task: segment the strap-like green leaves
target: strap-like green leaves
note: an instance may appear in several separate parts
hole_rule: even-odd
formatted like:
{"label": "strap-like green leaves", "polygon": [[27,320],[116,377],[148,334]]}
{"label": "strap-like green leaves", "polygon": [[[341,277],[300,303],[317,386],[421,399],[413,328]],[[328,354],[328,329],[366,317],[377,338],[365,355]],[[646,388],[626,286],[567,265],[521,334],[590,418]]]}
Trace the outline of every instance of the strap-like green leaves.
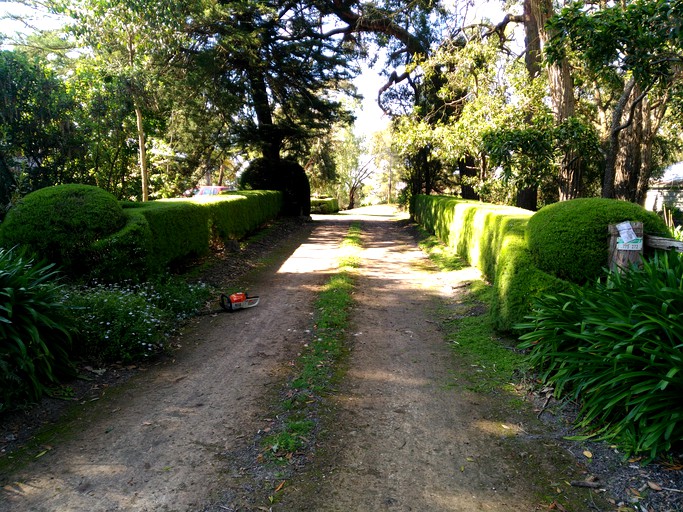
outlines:
{"label": "strap-like green leaves", "polygon": [[35,261],[11,250],[0,249],[0,413],[22,402],[36,400],[42,395],[46,388],[57,383],[59,377],[72,372],[73,367],[68,356],[71,343],[71,329],[67,322],[57,272],[53,271],[53,266]]}
{"label": "strap-like green leaves", "polygon": [[546,297],[538,301],[534,312],[521,327],[527,332],[521,337],[521,347],[530,350],[529,357],[544,383],[554,386],[557,397],[568,394],[581,402],[581,411],[578,425],[592,434],[619,443],[628,454],[644,452],[651,458],[670,449],[673,443],[683,438],[683,371],[683,255],[673,253],[659,255],[644,263],[644,268],[609,274],[603,281],[581,287],[573,287],[568,293]]}

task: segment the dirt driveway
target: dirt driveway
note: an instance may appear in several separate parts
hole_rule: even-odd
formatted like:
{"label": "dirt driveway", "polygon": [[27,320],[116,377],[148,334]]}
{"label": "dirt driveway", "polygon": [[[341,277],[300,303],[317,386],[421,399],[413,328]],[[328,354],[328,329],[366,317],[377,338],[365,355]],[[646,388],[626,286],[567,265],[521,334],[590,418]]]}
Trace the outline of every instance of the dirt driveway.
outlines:
{"label": "dirt driveway", "polygon": [[[0,511],[197,511],[201,510],[364,511],[545,511],[556,500],[572,510],[598,510],[592,490],[571,488],[562,482],[584,478],[574,459],[542,430],[534,415],[510,396],[469,392],[464,376],[470,371],[450,351],[439,328],[440,309],[459,299],[464,283],[477,277],[472,268],[446,274],[434,272],[416,246],[412,229],[389,209],[376,208],[339,216],[321,216],[277,250],[271,265],[249,278],[249,289],[262,297],[258,308],[196,319],[182,334],[175,358],[148,369],[78,410],[53,444],[18,473],[1,477]],[[340,241],[354,219],[360,220],[363,233],[362,265],[358,270],[350,342],[353,346],[346,377],[330,401],[333,411],[308,463],[286,482],[274,504],[267,500],[276,483],[258,471],[256,434],[270,422],[271,407],[287,377],[289,363],[310,338],[314,299],[329,274],[335,271]]]}

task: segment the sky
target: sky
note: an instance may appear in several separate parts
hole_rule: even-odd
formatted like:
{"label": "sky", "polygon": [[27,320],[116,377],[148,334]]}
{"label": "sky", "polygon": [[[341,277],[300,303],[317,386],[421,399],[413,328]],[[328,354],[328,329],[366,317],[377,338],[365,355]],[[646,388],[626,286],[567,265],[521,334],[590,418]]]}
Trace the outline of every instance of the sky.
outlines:
{"label": "sky", "polygon": [[383,130],[389,124],[390,118],[383,113],[377,102],[377,94],[380,88],[385,83],[386,78],[382,77],[374,70],[364,67],[362,74],[354,80],[354,84],[358,89],[359,93],[363,95],[363,99],[360,107],[355,111],[356,121],[354,129],[355,135],[370,137],[373,133]]}
{"label": "sky", "polygon": [[[26,15],[37,12],[18,2],[2,0],[0,0],[0,18],[5,15]],[[16,32],[21,33],[27,33],[31,31],[23,24],[19,21],[3,19],[0,22],[0,32],[11,34]],[[36,15],[35,22],[37,27],[43,29],[58,28],[59,22],[56,18],[50,17],[42,12]]]}

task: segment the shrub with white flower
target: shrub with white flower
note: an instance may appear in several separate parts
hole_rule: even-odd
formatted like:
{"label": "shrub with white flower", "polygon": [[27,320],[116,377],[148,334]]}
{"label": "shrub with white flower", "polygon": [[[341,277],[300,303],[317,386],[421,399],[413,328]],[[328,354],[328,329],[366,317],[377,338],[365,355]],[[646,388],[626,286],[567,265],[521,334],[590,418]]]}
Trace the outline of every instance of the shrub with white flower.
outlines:
{"label": "shrub with white flower", "polygon": [[183,320],[197,312],[206,301],[210,289],[203,285],[191,285],[176,279],[169,279],[163,282],[136,284],[95,285],[73,289],[66,298],[79,331],[75,341],[76,354],[86,360],[100,363],[113,362],[129,363],[142,360],[163,351],[167,346],[168,338]]}

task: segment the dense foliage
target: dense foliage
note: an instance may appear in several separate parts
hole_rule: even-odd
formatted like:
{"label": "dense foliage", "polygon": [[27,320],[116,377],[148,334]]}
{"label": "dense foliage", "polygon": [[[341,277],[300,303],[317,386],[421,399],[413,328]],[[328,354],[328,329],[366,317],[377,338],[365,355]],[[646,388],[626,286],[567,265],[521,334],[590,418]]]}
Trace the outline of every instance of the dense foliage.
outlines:
{"label": "dense foliage", "polygon": [[602,195],[642,203],[650,177],[657,174],[666,155],[666,144],[662,139],[671,138],[672,134],[660,129],[668,125],[670,129],[681,126],[680,107],[682,95],[680,76],[683,59],[683,42],[679,21],[683,5],[679,0],[631,0],[626,2],[589,5],[583,2],[572,2],[560,11],[547,25],[556,36],[548,43],[547,56],[551,62],[567,61],[581,69],[581,86],[599,95],[595,105],[602,126],[605,169],[602,180]]}
{"label": "dense foliage", "polygon": [[[286,4],[251,0],[228,2],[169,2],[154,0],[124,4],[97,0],[23,2],[28,5],[61,16],[63,27],[16,39],[14,49],[2,54],[14,66],[4,83],[21,85],[16,101],[3,102],[0,115],[13,136],[24,128],[11,120],[17,105],[28,114],[24,119],[37,119],[36,130],[21,132],[42,155],[54,154],[53,134],[61,133],[57,155],[67,163],[51,174],[34,161],[20,169],[15,159],[31,158],[28,148],[12,141],[2,172],[11,178],[8,182],[23,180],[28,170],[38,177],[21,194],[49,184],[72,182],[95,184],[113,193],[118,199],[172,197],[194,187],[203,176],[219,184],[232,178],[243,162],[260,155],[274,161],[285,157],[308,163],[333,124],[348,125],[353,121],[344,99],[355,95],[351,80],[360,72],[360,59],[373,60],[376,47],[387,47],[392,53],[385,68],[402,67],[430,45],[433,23],[445,13],[435,2],[320,2],[308,0]],[[10,193],[2,193],[5,204],[12,200]],[[46,87],[30,85],[40,84],[43,76]],[[63,107],[51,108],[58,100]],[[398,97],[388,90],[386,97]]]}
{"label": "dense foliage", "polygon": [[579,425],[592,435],[618,442],[624,447],[627,454],[644,453],[650,458],[670,450],[674,444],[683,440],[683,410],[680,399],[683,392],[683,264],[683,254],[657,254],[652,261],[645,261],[642,269],[634,268],[624,273],[610,273],[605,281],[580,287],[574,285],[569,291],[539,299],[533,313],[520,328],[530,331],[521,337],[523,348],[530,349],[530,362],[540,373],[542,381],[554,387],[556,396],[569,396],[580,401],[581,407]]}
{"label": "dense foliage", "polygon": [[581,284],[588,280],[597,279],[602,273],[602,269],[608,265],[608,250],[609,246],[608,225],[626,221],[643,221],[645,234],[666,235],[668,231],[664,221],[653,212],[649,212],[638,205],[622,201],[598,198],[586,198],[556,203],[545,207],[536,213],[529,221],[526,233],[529,250],[537,267],[560,278]]}
{"label": "dense foliage", "polygon": [[0,220],[15,196],[19,196],[38,188],[51,184],[76,181],[75,169],[82,146],[73,123],[73,114],[76,107],[75,100],[68,92],[64,83],[53,72],[38,61],[18,52],[0,51]]}
{"label": "dense foliage", "polygon": [[123,210],[117,200],[108,192],[93,186],[72,184],[41,189],[24,197],[18,205],[11,210],[0,228],[0,245],[6,247],[20,245],[32,251],[51,262],[62,266],[71,273],[82,273],[83,260],[87,260],[90,246],[94,242],[115,232],[122,228],[126,222]]}
{"label": "dense foliage", "polygon": [[74,331],[74,324],[70,322],[63,300],[64,287],[58,283],[58,275],[53,266],[38,262],[14,250],[0,249],[0,413],[23,403],[37,400],[51,387],[56,386],[64,377],[71,377],[76,373],[71,358],[71,338]]}
{"label": "dense foliage", "polygon": [[[532,209],[554,201],[599,195],[642,203],[650,176],[657,176],[666,166],[680,159],[680,66],[683,48],[677,24],[678,1],[570,2],[554,17],[556,4],[548,0],[531,0],[508,7],[510,12],[499,20],[474,20],[449,33],[449,37],[434,45],[410,76],[421,93],[412,110],[395,125],[395,149],[401,156],[403,175],[412,193],[459,193],[464,198],[503,202]],[[516,23],[524,28],[524,60],[519,59],[520,32],[511,30]]]}

